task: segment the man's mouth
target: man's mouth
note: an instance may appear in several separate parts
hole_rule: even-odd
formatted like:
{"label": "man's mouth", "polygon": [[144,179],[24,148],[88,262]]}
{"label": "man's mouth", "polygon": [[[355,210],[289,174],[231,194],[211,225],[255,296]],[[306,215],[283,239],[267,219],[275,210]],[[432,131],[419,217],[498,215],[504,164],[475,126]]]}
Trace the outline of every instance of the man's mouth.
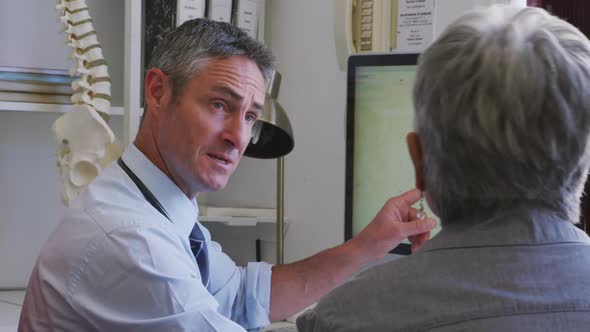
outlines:
{"label": "man's mouth", "polygon": [[222,155],[216,154],[208,154],[208,156],[222,163],[223,164],[228,165],[232,163],[231,159],[228,158]]}

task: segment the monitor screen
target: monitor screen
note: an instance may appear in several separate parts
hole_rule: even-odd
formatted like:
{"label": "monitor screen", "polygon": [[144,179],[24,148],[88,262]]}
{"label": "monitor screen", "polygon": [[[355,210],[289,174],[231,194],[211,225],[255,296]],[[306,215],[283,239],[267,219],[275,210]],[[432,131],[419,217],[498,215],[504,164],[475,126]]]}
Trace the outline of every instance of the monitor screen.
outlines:
{"label": "monitor screen", "polygon": [[[380,54],[378,55],[355,55],[350,57],[348,65],[346,171],[345,239],[349,239],[359,233],[373,218],[381,208],[388,198],[398,195],[415,187],[414,171],[406,143],[406,135],[413,130],[413,114],[412,91],[415,77],[418,54]],[[402,254],[410,254],[409,241],[405,242],[393,249],[391,253]],[[427,214],[432,217],[432,212],[427,209]]]}

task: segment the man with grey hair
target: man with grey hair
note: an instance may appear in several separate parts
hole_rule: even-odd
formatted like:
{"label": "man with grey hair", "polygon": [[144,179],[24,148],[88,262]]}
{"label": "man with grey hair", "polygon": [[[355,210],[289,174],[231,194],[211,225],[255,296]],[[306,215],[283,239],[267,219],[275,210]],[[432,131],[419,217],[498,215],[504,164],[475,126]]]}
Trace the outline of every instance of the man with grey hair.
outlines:
{"label": "man with grey hair", "polygon": [[237,267],[197,220],[198,212],[195,198],[200,193],[223,188],[236,167],[251,138],[252,127],[261,113],[265,97],[265,83],[271,72],[273,57],[269,50],[237,28],[225,23],[200,19],[187,22],[167,35],[155,52],[144,83],[146,110],[136,141],[128,147],[118,162],[111,165],[80,195],[43,248],[30,278],[19,326],[19,331],[242,331],[266,326],[273,320],[280,320],[306,307],[366,264],[382,256],[406,237],[412,236],[417,247],[424,241],[435,224],[432,219],[416,220],[417,211],[410,206],[420,198],[420,192],[415,190],[389,200],[367,228],[355,238],[342,245],[323,251],[303,261],[277,266],[261,263],[251,263],[245,268]]}
{"label": "man with grey hair", "polygon": [[473,11],[458,19],[421,55],[414,88],[415,132],[408,135],[408,145],[415,169],[417,187],[422,190],[432,211],[440,217],[443,229],[412,256],[379,266],[364,272],[324,297],[314,309],[299,317],[297,325],[300,332],[321,331],[588,331],[590,323],[590,239],[574,225],[579,219],[580,198],[589,168],[590,98],[590,42],[578,29],[538,8],[519,8],[497,6]]}

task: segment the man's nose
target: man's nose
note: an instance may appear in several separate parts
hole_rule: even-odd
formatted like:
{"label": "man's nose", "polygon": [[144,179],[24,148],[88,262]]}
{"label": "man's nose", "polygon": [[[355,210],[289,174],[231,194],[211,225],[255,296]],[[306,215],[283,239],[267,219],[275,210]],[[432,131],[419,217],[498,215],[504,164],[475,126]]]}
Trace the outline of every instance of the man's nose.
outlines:
{"label": "man's nose", "polygon": [[241,115],[235,114],[228,118],[226,121],[223,133],[223,139],[227,142],[233,147],[235,147],[241,150],[249,141],[251,137],[251,129],[245,119]]}

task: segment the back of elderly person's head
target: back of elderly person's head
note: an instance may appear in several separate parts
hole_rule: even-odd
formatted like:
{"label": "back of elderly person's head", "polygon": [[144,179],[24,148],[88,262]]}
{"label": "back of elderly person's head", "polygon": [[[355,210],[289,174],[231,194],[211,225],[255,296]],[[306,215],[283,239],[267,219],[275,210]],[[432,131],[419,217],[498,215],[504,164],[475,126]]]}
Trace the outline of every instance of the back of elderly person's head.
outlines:
{"label": "back of elderly person's head", "polygon": [[147,68],[158,68],[168,75],[173,87],[173,97],[179,96],[190,79],[206,66],[208,59],[216,57],[223,58],[228,58],[232,56],[245,56],[253,60],[257,65],[266,81],[268,80],[273,70],[274,57],[271,50],[239,28],[228,23],[201,18],[187,21],[175,29],[165,34],[152,53],[151,60]]}
{"label": "back of elderly person's head", "polygon": [[455,21],[421,56],[414,93],[416,120],[415,126],[422,144],[423,168],[426,190],[434,209],[444,223],[471,219],[479,214],[499,212],[505,209],[524,207],[548,209],[574,222],[579,218],[579,200],[589,165],[588,138],[590,126],[590,45],[588,39],[577,29],[568,23],[538,8],[517,9],[512,7],[497,6],[472,12]]}

